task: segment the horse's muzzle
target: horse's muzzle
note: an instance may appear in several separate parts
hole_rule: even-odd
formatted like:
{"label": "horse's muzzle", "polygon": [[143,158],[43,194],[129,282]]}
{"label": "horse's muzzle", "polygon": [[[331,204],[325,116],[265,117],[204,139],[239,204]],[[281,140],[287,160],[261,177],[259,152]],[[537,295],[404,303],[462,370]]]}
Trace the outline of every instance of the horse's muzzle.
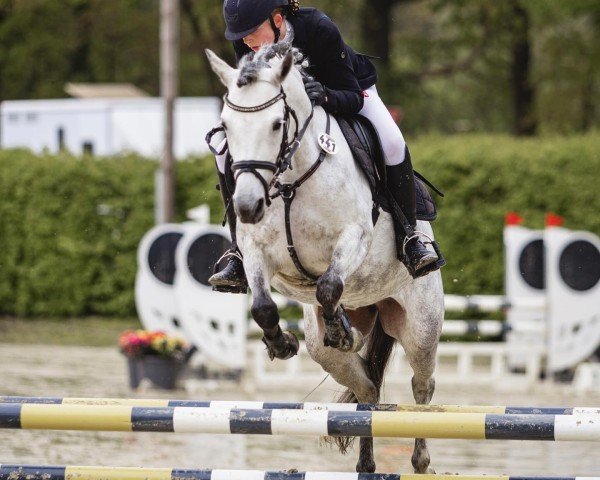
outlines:
{"label": "horse's muzzle", "polygon": [[251,224],[255,224],[259,222],[263,218],[265,211],[265,202],[262,198],[257,201],[251,202],[247,202],[243,201],[237,202],[234,199],[234,206],[236,214],[238,218],[242,223]]}

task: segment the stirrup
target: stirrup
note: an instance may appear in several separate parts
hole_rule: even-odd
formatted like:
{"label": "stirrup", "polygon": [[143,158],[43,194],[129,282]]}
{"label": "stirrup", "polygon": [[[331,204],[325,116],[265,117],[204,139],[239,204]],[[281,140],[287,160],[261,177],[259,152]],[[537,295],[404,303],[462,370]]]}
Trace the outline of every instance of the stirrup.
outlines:
{"label": "stirrup", "polygon": [[[446,265],[446,261],[442,254],[436,241],[431,238],[428,234],[420,231],[414,231],[413,235],[404,239],[402,249],[402,256],[401,260],[407,269],[410,275],[415,279],[426,275],[441,268]],[[406,246],[408,242],[414,239],[418,239],[420,234],[428,239],[428,242],[422,242],[429,245],[430,243],[439,259],[417,270],[414,269],[410,262],[406,253]]]}
{"label": "stirrup", "polygon": [[248,292],[248,287],[246,286],[232,286],[222,285],[218,285],[216,286],[212,286],[212,291],[222,293],[243,294],[247,294]]}
{"label": "stirrup", "polygon": [[[245,294],[248,292],[248,285],[245,276],[241,279],[241,284],[237,285],[212,285],[212,291],[224,293]],[[218,267],[222,260],[232,257],[236,258],[243,263],[243,259],[241,253],[235,248],[231,248],[224,253],[215,263],[213,267],[213,276],[223,271],[229,264],[229,263],[225,266],[223,270],[218,270]],[[210,284],[210,277],[209,282]]]}
{"label": "stirrup", "polygon": [[223,260],[230,257],[234,257],[238,258],[243,264],[243,258],[237,247],[233,248],[233,247],[223,253],[220,258],[216,261],[213,267],[213,274],[215,274],[219,273],[219,270],[217,270],[218,266],[221,262]]}

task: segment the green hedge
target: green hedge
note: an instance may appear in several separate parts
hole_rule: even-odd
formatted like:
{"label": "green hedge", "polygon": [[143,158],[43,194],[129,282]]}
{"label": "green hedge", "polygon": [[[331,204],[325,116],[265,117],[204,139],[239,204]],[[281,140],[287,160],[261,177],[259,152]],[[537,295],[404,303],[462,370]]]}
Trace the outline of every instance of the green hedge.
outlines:
{"label": "green hedge", "polygon": [[565,228],[588,230],[600,235],[600,199],[598,195],[600,184],[600,134],[562,138],[516,139],[504,136],[478,135],[421,138],[411,146],[415,167],[444,189],[446,196],[438,202],[440,214],[434,225],[436,235],[448,261],[443,270],[446,293],[469,294],[498,294],[503,292],[504,271],[503,262],[503,238],[504,214],[509,211],[517,211],[525,220],[525,227],[543,228],[545,212],[554,212],[565,217]]}
{"label": "green hedge", "polygon": [[[36,156],[24,151],[2,151],[0,155],[0,271],[0,313],[24,316],[130,315],[135,313],[133,291],[136,268],[136,250],[141,237],[154,224],[154,177],[158,163],[133,156],[106,159],[76,158],[66,154]],[[218,192],[214,190],[213,162],[182,162],[178,169],[178,185],[177,210],[185,214],[186,209],[205,202],[218,206]]]}
{"label": "green hedge", "polygon": [[[66,154],[35,156],[27,151],[0,151],[0,313],[21,316],[134,315],[133,289],[136,267],[136,251],[140,238],[153,224],[154,210],[153,187],[157,163],[131,155],[105,159],[77,158]],[[502,230],[505,211],[515,210],[525,217],[527,226],[542,227],[545,211],[552,211],[564,216],[567,227],[586,229],[600,235],[600,201],[596,193],[600,168],[600,134],[579,137],[518,140],[503,136],[424,137],[410,144],[415,167],[446,191],[446,198],[439,200],[440,217],[434,224],[437,237],[449,263],[443,270],[446,290],[450,293],[501,293],[503,289],[503,261]],[[220,221],[221,211],[212,159],[202,158],[179,163],[177,169],[177,202],[178,220],[184,220],[187,209],[202,203],[210,203],[214,223]]]}

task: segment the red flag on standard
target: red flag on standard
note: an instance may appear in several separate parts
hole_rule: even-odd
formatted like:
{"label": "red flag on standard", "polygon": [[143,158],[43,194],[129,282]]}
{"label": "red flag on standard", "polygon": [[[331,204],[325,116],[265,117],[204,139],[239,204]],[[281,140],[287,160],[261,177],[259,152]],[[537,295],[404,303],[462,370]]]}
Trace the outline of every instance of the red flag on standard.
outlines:
{"label": "red flag on standard", "polygon": [[564,222],[564,218],[563,217],[551,212],[547,212],[545,218],[545,225],[548,227],[558,227],[563,226]]}
{"label": "red flag on standard", "polygon": [[523,223],[524,219],[518,213],[511,211],[512,212],[508,212],[505,216],[505,225],[520,225]]}

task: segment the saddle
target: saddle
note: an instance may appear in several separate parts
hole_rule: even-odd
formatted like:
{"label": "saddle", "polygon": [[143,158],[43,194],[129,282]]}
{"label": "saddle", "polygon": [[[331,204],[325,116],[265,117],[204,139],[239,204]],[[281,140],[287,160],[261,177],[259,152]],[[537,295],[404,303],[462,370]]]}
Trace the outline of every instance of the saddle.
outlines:
{"label": "saddle", "polygon": [[[375,211],[378,207],[391,214],[392,210],[388,193],[386,178],[385,160],[380,138],[372,123],[364,116],[358,114],[354,115],[335,116],[346,140],[352,151],[355,160],[367,179],[370,187],[374,204],[374,221],[378,215]],[[427,187],[428,186],[441,196],[444,194],[415,170],[416,218],[419,220],[432,221],[437,218],[437,210],[436,205]]]}

